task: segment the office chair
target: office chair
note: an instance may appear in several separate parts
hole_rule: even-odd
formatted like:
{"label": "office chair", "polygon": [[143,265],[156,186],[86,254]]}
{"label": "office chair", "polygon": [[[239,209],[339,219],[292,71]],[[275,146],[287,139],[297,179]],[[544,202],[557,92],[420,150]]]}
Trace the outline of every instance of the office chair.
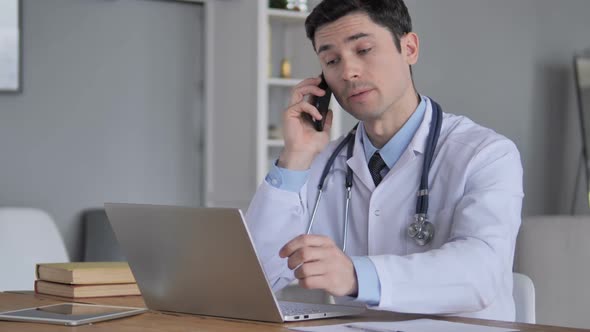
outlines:
{"label": "office chair", "polygon": [[62,238],[58,231],[54,221],[46,212],[31,208],[16,208],[6,207],[0,209],[0,266],[2,270],[0,274],[0,291],[13,290],[34,290],[35,264],[47,262],[68,262],[69,258]]}
{"label": "office chair", "polygon": [[524,217],[516,246],[514,271],[528,275],[534,280],[535,286],[536,308],[536,320],[538,324],[583,328],[590,326],[590,288],[588,282],[590,275],[590,216],[546,215]]}
{"label": "office chair", "polygon": [[535,324],[536,322],[535,299],[535,288],[532,280],[526,275],[519,273],[513,273],[513,297],[515,302],[516,312],[516,322]]}

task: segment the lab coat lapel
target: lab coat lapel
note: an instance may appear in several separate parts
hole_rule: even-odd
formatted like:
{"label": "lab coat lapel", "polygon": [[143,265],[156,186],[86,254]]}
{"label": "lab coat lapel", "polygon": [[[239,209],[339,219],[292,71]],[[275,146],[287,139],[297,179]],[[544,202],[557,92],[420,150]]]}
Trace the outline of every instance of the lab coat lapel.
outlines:
{"label": "lab coat lapel", "polygon": [[413,151],[416,153],[423,154],[425,150],[426,146],[426,141],[429,134],[432,115],[432,107],[431,100],[427,97],[426,111],[425,111],[423,119],[408,147],[408,150]]}
{"label": "lab coat lapel", "polygon": [[[364,185],[372,191],[376,188],[373,181],[368,169],[368,166],[360,136],[357,130],[357,135],[355,135],[355,140],[354,145],[353,154],[351,158],[347,160],[347,164],[352,170],[354,174]],[[363,125],[361,122],[359,125]]]}

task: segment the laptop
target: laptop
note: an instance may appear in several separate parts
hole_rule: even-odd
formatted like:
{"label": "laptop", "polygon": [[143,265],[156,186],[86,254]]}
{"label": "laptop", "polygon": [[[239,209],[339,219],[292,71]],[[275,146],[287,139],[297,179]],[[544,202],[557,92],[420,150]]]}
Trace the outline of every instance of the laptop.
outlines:
{"label": "laptop", "polygon": [[106,212],[120,246],[128,261],[139,287],[147,307],[154,310],[273,322],[299,321],[358,314],[364,311],[362,307],[277,301],[268,283],[241,211],[230,208],[203,208],[134,204],[105,203]]}

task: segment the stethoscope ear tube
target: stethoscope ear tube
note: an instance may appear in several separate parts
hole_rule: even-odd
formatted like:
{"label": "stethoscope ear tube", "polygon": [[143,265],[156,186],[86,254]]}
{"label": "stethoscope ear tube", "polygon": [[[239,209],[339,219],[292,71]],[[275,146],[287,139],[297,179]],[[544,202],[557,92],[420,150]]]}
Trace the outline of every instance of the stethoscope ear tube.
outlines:
{"label": "stethoscope ear tube", "polygon": [[423,168],[421,176],[420,184],[417,196],[416,215],[426,215],[428,208],[428,198],[429,192],[428,183],[429,173],[432,163],[441,128],[442,122],[442,112],[440,107],[436,102],[432,101],[432,112],[431,127],[435,130],[430,130],[425,149],[423,164]]}
{"label": "stethoscope ear tube", "polygon": [[[358,122],[353,128],[336,148],[332,154],[329,158],[322,172],[318,185],[318,190],[322,190],[326,178],[333,164],[335,159],[339,153],[345,146],[350,145],[354,145],[354,143],[349,145],[350,140],[354,141],[356,130],[358,126]],[[351,150],[349,147],[349,153]]]}
{"label": "stethoscope ear tube", "polygon": [[427,216],[429,195],[428,180],[429,174],[442,125],[442,111],[440,106],[432,100],[432,117],[429,135],[427,139],[427,144],[425,150],[422,175],[419,189],[417,193],[417,201],[415,219],[408,227],[407,232],[410,237],[415,239],[416,243],[421,246],[428,244],[433,238],[435,233],[434,225],[429,221]]}
{"label": "stethoscope ear tube", "polygon": [[[310,234],[314,223],[317,211],[323,192],[323,188],[325,180],[333,164],[335,159],[341,150],[346,146],[348,146],[348,159],[352,154],[352,148],[354,145],[354,140],[357,127],[358,127],[358,122],[337,147],[328,160],[322,172],[318,186],[318,194],[310,220],[306,234]],[[348,219],[348,215],[350,196],[350,189],[352,186],[352,171],[349,166],[347,169],[346,181],[347,193],[347,200],[346,215]],[[346,227],[349,220],[345,220],[345,227],[344,238],[347,236]],[[345,245],[346,239],[344,239],[343,251]],[[351,140],[353,143],[350,144]]]}

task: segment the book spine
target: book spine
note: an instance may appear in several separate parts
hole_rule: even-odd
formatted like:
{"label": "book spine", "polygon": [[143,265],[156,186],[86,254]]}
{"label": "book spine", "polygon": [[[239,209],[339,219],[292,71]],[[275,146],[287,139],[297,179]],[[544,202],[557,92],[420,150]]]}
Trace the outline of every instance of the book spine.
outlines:
{"label": "book spine", "polygon": [[[106,284],[102,285],[73,285],[49,282],[41,280],[35,280],[35,293],[61,297],[73,299],[84,298],[109,297],[130,296],[141,295],[139,288],[136,283],[128,284],[114,284],[110,285]],[[117,286],[127,286],[127,288],[122,289]]]}

